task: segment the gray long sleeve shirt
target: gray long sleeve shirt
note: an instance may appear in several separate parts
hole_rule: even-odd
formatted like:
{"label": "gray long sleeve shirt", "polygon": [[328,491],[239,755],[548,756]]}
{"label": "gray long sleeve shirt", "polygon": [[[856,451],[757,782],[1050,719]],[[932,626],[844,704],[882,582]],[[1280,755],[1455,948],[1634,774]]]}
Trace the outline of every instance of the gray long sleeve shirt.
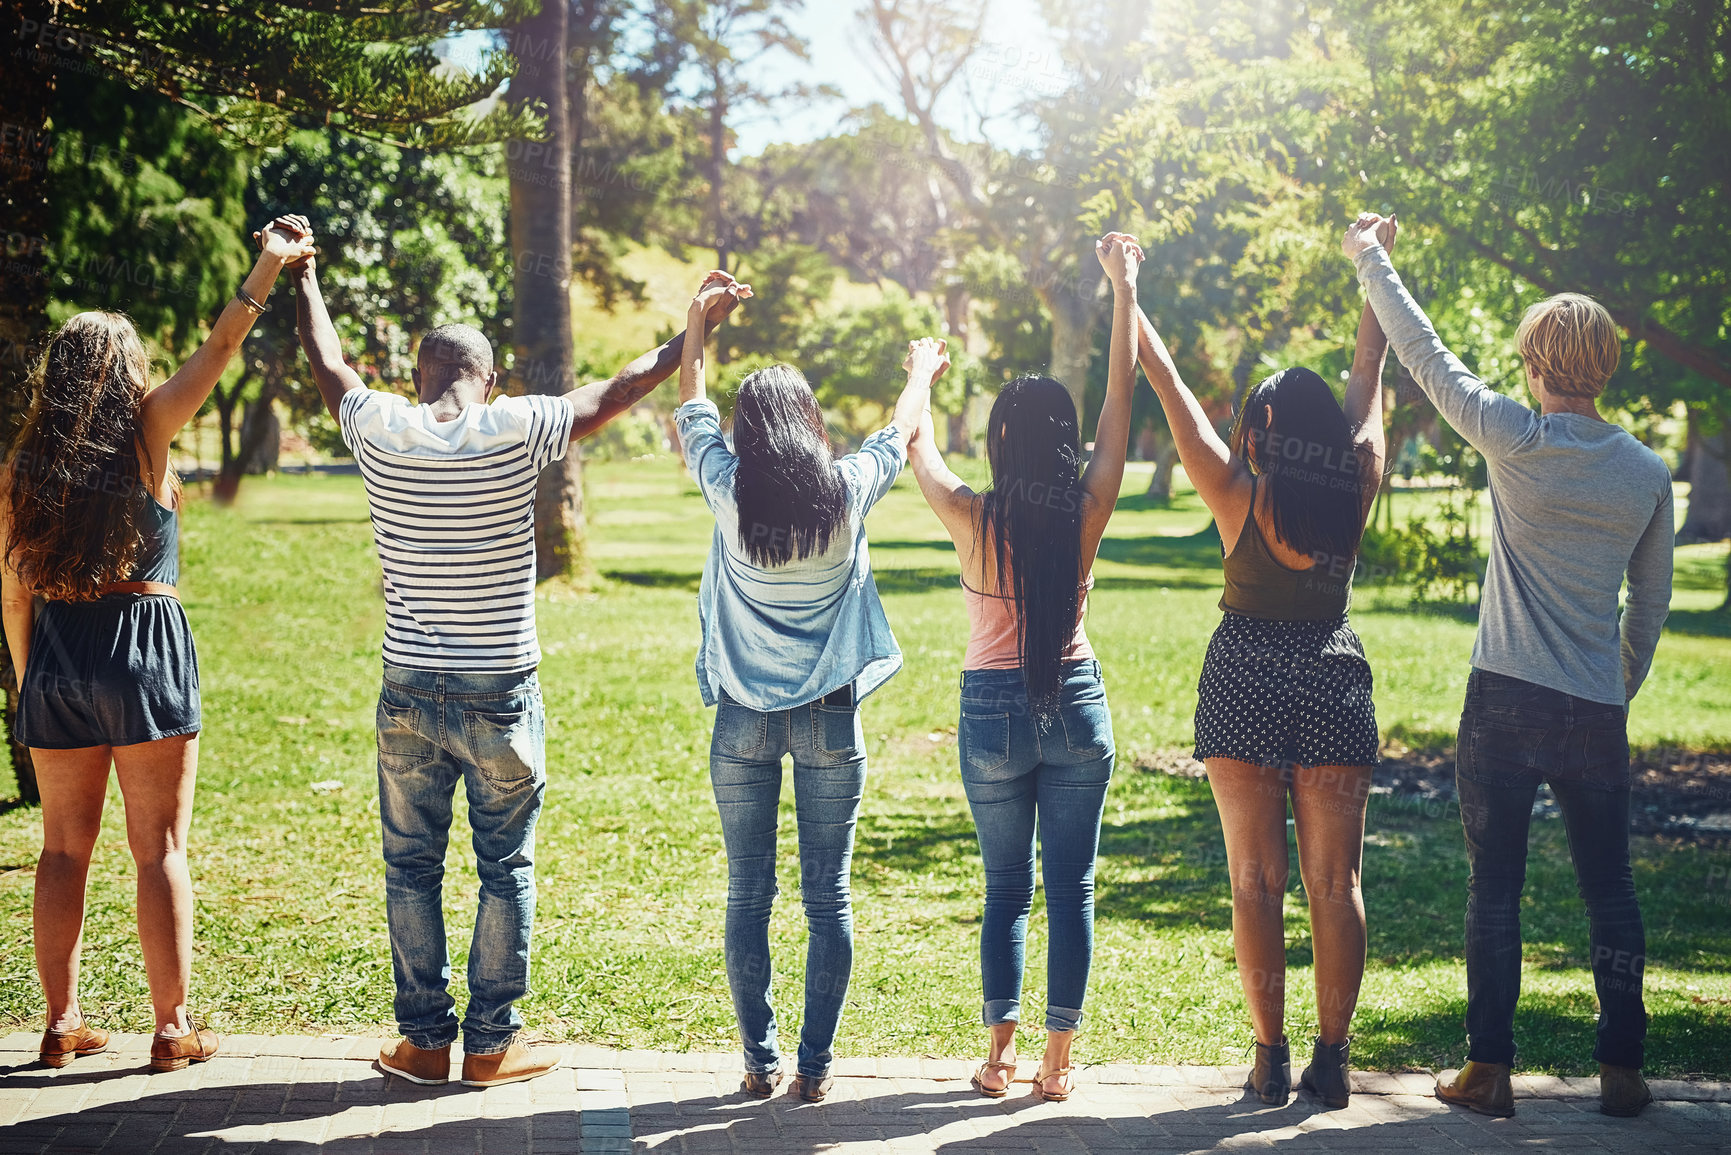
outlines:
{"label": "gray long sleeve shirt", "polygon": [[[1674,519],[1670,472],[1661,459],[1622,428],[1578,413],[1540,414],[1488,387],[1443,345],[1425,314],[1404,287],[1382,246],[1373,245],[1354,260],[1359,278],[1396,354],[1444,417],[1488,462],[1493,532],[1471,665],[1606,704],[1632,700],[1648,672],[1671,599]],[[1619,620],[1619,594],[1627,574],[1628,595]]]}

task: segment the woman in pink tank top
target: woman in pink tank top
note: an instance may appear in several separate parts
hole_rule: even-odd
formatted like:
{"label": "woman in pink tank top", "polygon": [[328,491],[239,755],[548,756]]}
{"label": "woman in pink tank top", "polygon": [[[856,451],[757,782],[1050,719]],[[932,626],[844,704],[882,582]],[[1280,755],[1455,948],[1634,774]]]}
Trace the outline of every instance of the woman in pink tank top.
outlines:
{"label": "woman in pink tank top", "polygon": [[1064,385],[1048,377],[1028,375],[1006,384],[992,408],[987,441],[993,485],[977,495],[948,468],[935,441],[929,410],[909,450],[922,492],[956,543],[970,624],[958,730],[963,784],[977,830],[986,885],[981,940],[983,1020],[990,1030],[987,1058],[972,1080],[981,1095],[1003,1097],[1014,1075],[1026,933],[1034,890],[1035,836],[1039,831],[1049,928],[1045,1052],[1034,1082],[1036,1096],[1059,1101],[1071,1095],[1071,1043],[1080,1024],[1092,952],[1094,869],[1105,798],[1115,757],[1111,718],[1100,670],[1082,625],[1093,560],[1118,495],[1125,464],[1136,359],[1136,276],[1143,254],[1133,238],[1113,232],[1100,241],[1096,251],[1113,285],[1115,302],[1107,393],[1098,421],[1094,456],[1082,471],[1078,411]]}

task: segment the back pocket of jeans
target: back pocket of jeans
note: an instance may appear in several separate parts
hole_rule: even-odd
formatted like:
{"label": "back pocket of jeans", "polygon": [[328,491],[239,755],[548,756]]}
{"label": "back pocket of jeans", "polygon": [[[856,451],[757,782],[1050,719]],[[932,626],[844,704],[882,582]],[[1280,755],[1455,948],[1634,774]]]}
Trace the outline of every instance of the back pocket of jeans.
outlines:
{"label": "back pocket of jeans", "polygon": [[858,708],[842,708],[813,705],[811,711],[813,730],[813,745],[831,758],[844,759],[858,757],[863,744],[863,731]]}
{"label": "back pocket of jeans", "polygon": [[403,772],[411,771],[431,760],[434,753],[434,743],[420,733],[418,727],[421,711],[413,706],[399,706],[380,699],[376,716],[377,744],[380,764],[386,769]]}
{"label": "back pocket of jeans", "polygon": [[1536,782],[1545,768],[1551,731],[1543,727],[1521,726],[1490,720],[1481,715],[1472,721],[1469,731],[1469,750],[1458,761],[1459,772],[1470,780],[1489,785],[1518,785]]}
{"label": "back pocket of jeans", "polygon": [[502,712],[463,711],[463,724],[471,759],[485,778],[499,785],[511,786],[535,779],[541,771],[543,761],[542,744],[534,710],[530,708],[518,711]]}
{"label": "back pocket of jeans", "polygon": [[724,696],[718,704],[714,728],[714,744],[721,752],[740,757],[748,757],[760,754],[767,742],[767,713],[741,705]]}
{"label": "back pocket of jeans", "polygon": [[1554,780],[1574,781],[1586,786],[1604,789],[1621,789],[1629,786],[1631,779],[1630,753],[1624,712],[1619,708],[1614,715],[1584,720],[1576,726],[1570,736],[1568,756],[1561,770],[1552,776]]}
{"label": "back pocket of jeans", "polygon": [[986,714],[972,714],[964,712],[960,718],[959,740],[965,767],[987,774],[1002,767],[1009,761],[1010,717],[1008,713]]}
{"label": "back pocket of jeans", "polygon": [[1065,733],[1067,746],[1071,754],[1082,757],[1103,758],[1113,750],[1112,724],[1109,708],[1102,696],[1101,700],[1067,704],[1061,708],[1060,714]]}

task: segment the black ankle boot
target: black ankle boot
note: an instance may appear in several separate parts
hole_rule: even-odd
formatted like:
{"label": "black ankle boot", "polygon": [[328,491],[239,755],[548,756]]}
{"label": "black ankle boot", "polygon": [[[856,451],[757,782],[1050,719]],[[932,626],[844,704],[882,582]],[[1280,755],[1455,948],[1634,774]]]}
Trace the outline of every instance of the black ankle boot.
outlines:
{"label": "black ankle boot", "polygon": [[1301,1074],[1301,1086],[1319,1098],[1325,1106],[1331,1109],[1346,1108],[1350,1100],[1349,1038],[1336,1045],[1329,1045],[1318,1039],[1315,1043],[1311,1063]]}
{"label": "black ankle boot", "polygon": [[1255,1063],[1246,1088],[1254,1093],[1263,1103],[1271,1105],[1284,1105],[1289,1098],[1291,1086],[1289,1046],[1284,1035],[1278,1044],[1268,1045],[1257,1043],[1255,1047]]}

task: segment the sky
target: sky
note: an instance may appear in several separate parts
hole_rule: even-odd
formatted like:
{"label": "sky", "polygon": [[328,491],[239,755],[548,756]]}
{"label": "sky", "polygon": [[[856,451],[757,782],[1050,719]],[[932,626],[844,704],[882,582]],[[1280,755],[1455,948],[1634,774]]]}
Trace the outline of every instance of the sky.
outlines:
{"label": "sky", "polygon": [[[735,121],[736,155],[754,155],[771,143],[811,141],[836,132],[850,109],[878,101],[899,110],[899,94],[877,63],[862,22],[863,0],[806,0],[802,7],[788,14],[789,27],[809,46],[809,59],[803,62],[786,53],[774,52],[761,59],[763,87],[775,90],[795,83],[831,85],[840,91],[839,98],[801,103],[787,101],[768,111]],[[1001,147],[1014,148],[1032,142],[1031,126],[1006,111],[1058,82],[1061,66],[1049,51],[1050,38],[1036,0],[989,0],[987,29],[978,55],[967,76],[972,98],[957,81],[950,99],[937,111],[944,126],[960,139],[975,140],[982,136],[977,107],[996,111],[984,133]],[[453,64],[472,66],[495,41],[492,33],[471,33],[444,43],[444,53]]]}
{"label": "sky", "polygon": [[[810,61],[803,63],[783,53],[765,57],[766,86],[796,81],[830,84],[841,90],[841,99],[801,107],[790,104],[735,126],[740,152],[752,156],[769,143],[806,141],[834,133],[847,110],[879,100],[892,109],[899,108],[899,95],[876,61],[860,14],[866,6],[858,0],[807,0],[802,9],[790,15],[789,25],[809,45]],[[1024,96],[1048,69],[1043,58],[1049,38],[1036,0],[991,0],[983,49],[969,76],[978,105],[1000,109]],[[978,119],[960,93],[938,112],[946,127],[964,139],[978,139]],[[1026,136],[1027,128],[999,118],[991,125],[990,134],[998,143],[1011,146]]]}

